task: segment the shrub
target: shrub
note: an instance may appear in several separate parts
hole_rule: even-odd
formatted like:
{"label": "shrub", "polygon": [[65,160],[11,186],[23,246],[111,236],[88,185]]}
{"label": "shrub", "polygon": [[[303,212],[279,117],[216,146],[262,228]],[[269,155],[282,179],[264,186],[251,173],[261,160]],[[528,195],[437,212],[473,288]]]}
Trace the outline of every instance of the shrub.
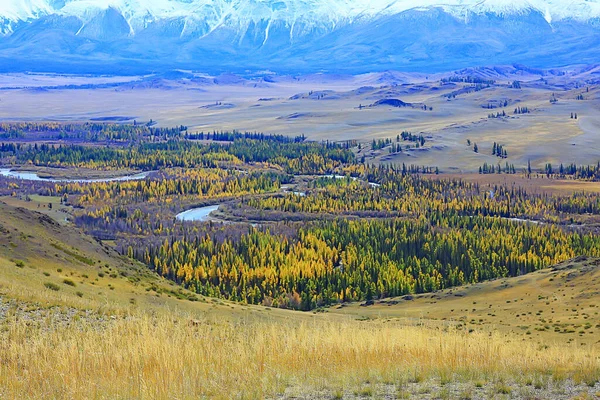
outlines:
{"label": "shrub", "polygon": [[60,287],[59,286],[55,284],[50,282],[46,282],[45,284],[44,282],[44,286],[48,289],[55,291],[59,291],[60,289]]}
{"label": "shrub", "polygon": [[356,394],[361,397],[372,397],[373,395],[373,389],[370,387],[365,387],[358,391]]}
{"label": "shrub", "polygon": [[501,383],[500,383],[496,385],[496,392],[500,394],[510,394],[512,391],[510,387],[505,384]]}
{"label": "shrub", "polygon": [[63,282],[64,284],[75,287],[76,285],[74,281],[70,279],[64,279]]}

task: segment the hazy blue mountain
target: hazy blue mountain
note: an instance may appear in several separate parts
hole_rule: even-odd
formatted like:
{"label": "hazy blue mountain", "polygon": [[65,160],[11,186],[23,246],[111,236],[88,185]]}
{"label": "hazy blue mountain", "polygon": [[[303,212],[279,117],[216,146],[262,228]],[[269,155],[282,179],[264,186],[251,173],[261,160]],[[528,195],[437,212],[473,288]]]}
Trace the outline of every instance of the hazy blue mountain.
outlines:
{"label": "hazy blue mountain", "polygon": [[4,0],[0,6],[0,71],[19,71],[26,70],[93,73],[129,73],[158,71],[176,68],[200,70],[217,73],[227,71],[240,73],[262,70],[290,73],[325,71],[353,73],[393,69],[431,71],[455,69],[475,65],[522,63],[536,67],[553,67],[571,64],[600,63],[600,3],[590,0],[487,1],[455,0],[439,4],[432,0],[426,2],[379,0],[81,0]]}

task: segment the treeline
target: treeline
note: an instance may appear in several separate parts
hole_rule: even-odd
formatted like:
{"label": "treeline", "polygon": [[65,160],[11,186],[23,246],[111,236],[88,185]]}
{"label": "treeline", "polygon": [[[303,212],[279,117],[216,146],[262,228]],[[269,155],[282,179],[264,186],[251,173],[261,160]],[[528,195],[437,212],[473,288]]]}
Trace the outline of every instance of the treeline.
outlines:
{"label": "treeline", "polygon": [[374,168],[357,166],[347,171],[363,179],[348,178],[343,179],[320,177],[311,183],[305,196],[291,194],[281,196],[250,198],[233,206],[235,213],[238,208],[240,215],[253,215],[268,212],[328,214],[365,217],[399,217],[424,218],[428,220],[440,220],[444,218],[481,216],[486,217],[517,218],[559,223],[570,221],[581,214],[590,214],[599,215],[600,207],[600,195],[592,193],[563,196],[552,196],[544,194],[532,194],[521,188],[507,188],[501,185],[496,185],[485,191],[477,184],[453,179],[429,179],[424,176],[410,174],[405,171],[397,171],[385,166]]}
{"label": "treeline", "polygon": [[507,107],[508,105],[508,100],[503,100],[505,101],[500,101],[496,104],[497,103],[488,102],[487,106],[483,107],[485,108],[490,109],[495,109],[501,107]]}
{"label": "treeline", "polygon": [[93,143],[100,142],[123,142],[146,141],[152,142],[176,139],[225,141],[230,142],[240,139],[276,141],[281,143],[304,142],[306,139],[304,135],[293,137],[255,132],[224,131],[202,132],[189,133],[187,126],[181,125],[177,127],[163,128],[155,127],[150,124],[82,123],[73,124],[50,122],[13,122],[9,123],[0,123],[0,139],[24,139],[39,140],[44,139],[67,140],[74,140]]}
{"label": "treeline", "polygon": [[491,85],[495,84],[495,80],[486,79],[478,77],[470,76],[463,77],[459,76],[453,76],[451,77],[443,78],[439,81],[442,83],[461,83],[482,84]]}
{"label": "treeline", "polygon": [[525,114],[530,113],[529,108],[525,106],[523,107],[518,107],[514,109],[514,114]]}
{"label": "treeline", "polygon": [[479,167],[479,174],[496,174],[494,173],[501,174],[503,173],[508,174],[516,174],[516,170],[514,164],[510,164],[507,162],[504,167],[499,163],[497,165],[485,163]]}
{"label": "treeline", "polygon": [[130,146],[126,148],[70,145],[66,146],[34,145],[6,145],[1,148],[3,158],[22,164],[32,164],[41,166],[58,167],[69,166],[101,169],[112,168],[140,169],[145,171],[176,167],[187,168],[199,167],[214,168],[245,163],[264,163],[279,166],[287,172],[297,174],[321,174],[329,172],[342,165],[354,162],[354,155],[346,146],[335,143],[293,142],[284,142],[265,140],[236,139],[233,143],[225,144],[216,143],[204,144],[188,141],[174,140],[158,143],[143,143]]}
{"label": "treeline", "polygon": [[577,166],[576,164],[572,163],[566,166],[561,163],[558,167],[554,167],[551,163],[546,163],[543,172],[549,177],[569,177],[577,180],[594,181],[600,181],[600,161],[597,165]]}
{"label": "treeline", "polygon": [[0,123],[0,139],[24,139],[39,140],[43,139],[74,140],[89,142],[105,142],[109,141],[126,142],[145,140],[166,140],[179,137],[187,130],[187,126],[182,126],[170,128],[160,128],[137,124],[87,123],[70,124],[49,122],[20,122],[18,123]]}
{"label": "treeline", "polygon": [[[62,196],[63,201],[77,207],[76,223],[97,238],[116,240],[122,252],[140,260],[164,276],[179,282],[200,293],[244,302],[307,310],[339,302],[430,291],[485,279],[523,274],[581,254],[600,255],[600,237],[560,227],[551,223],[570,223],[583,213],[600,215],[600,194],[557,196],[529,193],[523,189],[498,186],[484,190],[477,184],[455,179],[431,179],[413,174],[408,166],[371,166],[332,159],[346,151],[342,146],[310,143],[283,143],[242,139],[226,145],[213,143],[207,146],[181,141],[148,145],[135,154],[147,156],[158,154],[172,164],[190,148],[227,155],[240,162],[245,156],[242,151],[258,150],[251,155],[256,161],[266,157],[269,171],[279,158],[286,159],[295,153],[316,147],[331,165],[339,165],[332,173],[348,175],[348,178],[320,177],[310,183],[305,196],[274,194],[291,177],[285,173],[253,172],[222,168],[173,168],[158,172],[145,181],[55,184],[47,182],[22,183],[0,177],[0,193],[12,191]],[[311,222],[294,223],[284,222],[252,229],[248,224],[196,224],[175,222],[174,215],[192,206],[215,204],[218,199],[243,215],[265,216],[269,212],[287,213],[280,220],[286,221],[286,215],[312,214]],[[510,217],[549,222],[544,224],[509,221]],[[327,214],[329,219],[315,222]]]}
{"label": "treeline", "polygon": [[507,152],[503,145],[502,145],[495,142],[493,144],[492,155],[494,155],[500,158],[507,158]]}
{"label": "treeline", "polygon": [[[595,165],[577,165],[573,163],[567,165],[561,164],[555,166],[550,163],[545,163],[543,169],[535,169],[531,167],[531,163],[528,162],[527,168],[522,171],[528,175],[535,174],[543,174],[550,178],[567,178],[586,181],[600,181],[600,162]],[[479,174],[485,174],[502,173],[513,174],[517,173],[514,165],[507,162],[503,167],[499,162],[497,165],[485,163],[479,167]],[[495,143],[492,153],[500,158],[500,154],[506,154],[506,150],[502,146]],[[506,158],[504,155],[502,158]]]}
{"label": "treeline", "polygon": [[498,118],[502,118],[507,116],[506,112],[503,110],[502,112],[492,113],[488,114],[488,118],[491,119]]}
{"label": "treeline", "polygon": [[230,132],[226,131],[215,131],[204,133],[205,132],[187,133],[184,135],[185,139],[192,140],[203,140],[226,141],[232,142],[239,139],[260,140],[260,141],[265,140],[274,141],[284,143],[290,143],[294,142],[296,143],[303,142],[307,139],[304,135],[296,136],[294,138],[282,135],[267,134],[255,132],[243,132],[234,131]]}
{"label": "treeline", "polygon": [[245,173],[241,171],[237,171],[218,169],[193,169],[189,170],[171,170],[159,173],[156,179],[150,179],[133,181],[96,182],[89,184],[72,183],[55,185],[54,192],[48,194],[75,194],[80,196],[76,204],[87,208],[103,203],[107,205],[150,202],[167,202],[180,201],[188,196],[195,200],[209,198],[217,198],[238,195],[271,192],[278,190],[281,183],[289,182],[288,176],[271,172],[264,172]]}
{"label": "treeline", "polygon": [[407,131],[403,131],[396,139],[398,143],[401,139],[405,141],[415,142],[421,145],[422,147],[425,143],[425,139],[422,134],[418,135],[415,135]]}
{"label": "treeline", "polygon": [[416,148],[424,145],[426,141],[422,134],[418,135],[413,134],[407,131],[404,131],[396,137],[396,145],[393,140],[389,138],[383,139],[373,139],[371,146],[372,150],[379,150],[391,145],[390,151],[399,152],[401,151],[400,141],[408,141],[416,143]]}

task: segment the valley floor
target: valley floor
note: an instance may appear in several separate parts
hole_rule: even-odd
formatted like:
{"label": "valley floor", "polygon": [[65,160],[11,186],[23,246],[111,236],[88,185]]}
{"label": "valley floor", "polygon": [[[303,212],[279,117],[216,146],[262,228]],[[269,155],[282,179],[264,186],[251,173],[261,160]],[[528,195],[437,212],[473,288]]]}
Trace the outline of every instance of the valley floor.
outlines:
{"label": "valley floor", "polygon": [[[531,275],[454,289],[454,293],[465,293],[459,298],[446,292],[404,300],[391,306],[380,300],[368,307],[353,304],[321,313],[294,312],[201,298],[190,302],[184,289],[177,292],[169,283],[135,266],[69,227],[60,226],[38,213],[2,205],[0,224],[8,234],[0,242],[0,388],[0,395],[7,398],[130,399],[134,398],[301,399],[364,398],[485,399],[490,398],[545,399],[596,398],[600,392],[599,345],[593,341],[600,319],[592,306],[599,286],[597,260],[579,259]],[[510,320],[511,312],[529,313],[534,308],[528,302],[514,302],[507,311],[490,294],[501,283],[498,298],[512,298],[525,287],[532,297],[562,287],[571,292],[573,284],[581,285],[581,293],[569,292],[560,303],[550,303],[568,320],[565,308],[577,301],[582,317],[593,326],[588,335],[566,334],[560,337],[576,337],[573,341],[553,340],[553,332],[536,330],[533,337],[458,318],[464,326],[440,318],[451,307],[479,307],[490,301],[492,311]],[[48,262],[46,256],[61,253],[60,260]],[[411,320],[398,317],[409,312],[416,317]],[[19,264],[14,256],[19,254],[28,261]],[[86,261],[100,257],[102,262],[91,265]],[[538,286],[530,285],[539,273]],[[410,310],[401,305],[411,301]]]}
{"label": "valley floor", "polygon": [[[412,152],[428,143],[424,137],[409,136],[370,144],[373,160],[360,159],[365,147],[359,142],[318,143],[304,139],[235,132],[214,132],[210,138],[191,134],[186,127],[155,128],[150,124],[65,125],[52,123],[0,124],[0,130],[17,138],[0,143],[0,160],[5,176],[0,176],[0,398],[53,399],[338,399],[378,398],[473,399],[590,399],[600,397],[600,318],[597,300],[600,293],[600,166],[574,166],[555,174],[538,168],[534,173],[457,174],[424,167],[379,165],[383,146],[406,146]],[[182,222],[182,216],[195,216],[199,220]],[[38,141],[41,135],[54,143]]]}

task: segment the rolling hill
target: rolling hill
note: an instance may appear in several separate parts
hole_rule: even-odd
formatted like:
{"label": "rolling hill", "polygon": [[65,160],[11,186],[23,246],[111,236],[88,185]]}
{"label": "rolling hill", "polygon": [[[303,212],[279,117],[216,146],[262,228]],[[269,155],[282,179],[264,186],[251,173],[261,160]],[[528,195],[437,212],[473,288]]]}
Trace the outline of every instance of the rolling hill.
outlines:
{"label": "rolling hill", "polygon": [[316,398],[493,398],[570,398],[575,395],[592,396],[600,390],[596,332],[600,327],[595,300],[600,289],[600,260],[582,257],[521,277],[503,279],[434,293],[337,306],[310,314],[234,303],[200,297],[168,282],[69,225],[61,225],[45,213],[0,203],[0,335],[4,344],[0,349],[0,394],[10,397],[97,398]]}

